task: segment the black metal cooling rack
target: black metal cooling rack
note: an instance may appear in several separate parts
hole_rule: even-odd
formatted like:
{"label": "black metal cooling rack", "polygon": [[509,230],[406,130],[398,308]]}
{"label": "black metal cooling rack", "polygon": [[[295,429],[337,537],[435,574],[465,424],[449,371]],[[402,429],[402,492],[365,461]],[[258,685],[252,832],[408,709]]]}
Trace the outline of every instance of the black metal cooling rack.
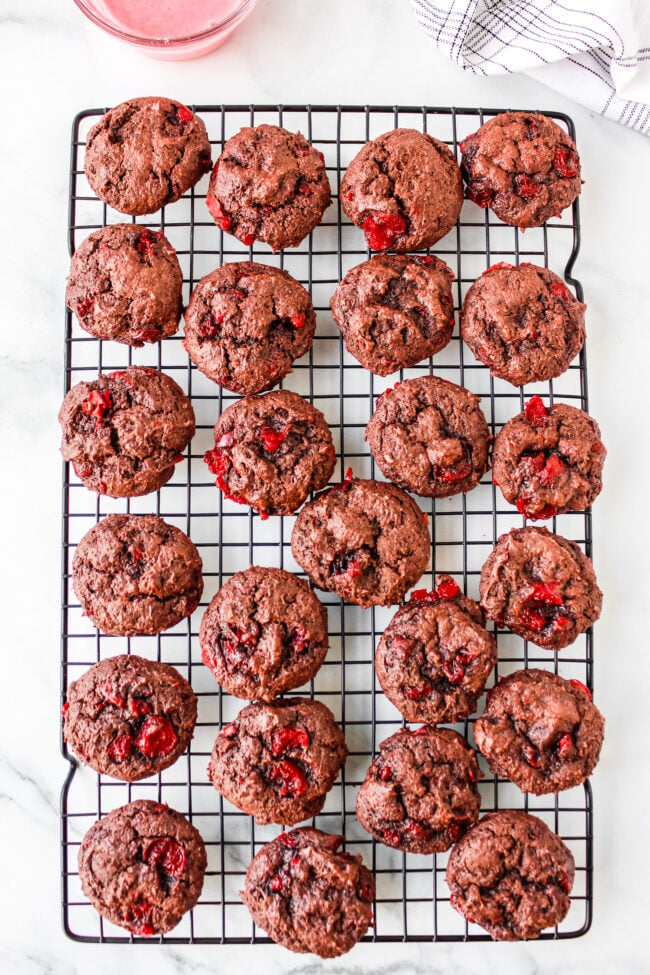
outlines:
{"label": "black metal cooling rack", "polygon": [[[172,375],[190,395],[197,415],[197,431],[186,460],[178,465],[171,481],[155,494],[126,501],[94,496],[64,464],[62,547],[62,704],[67,686],[97,660],[126,650],[175,665],[191,682],[199,698],[199,721],[188,754],[159,776],[133,784],[121,783],[78,766],[62,740],[62,753],[70,764],[61,797],[62,895],[64,932],[82,942],[268,943],[237,897],[249,860],[280,828],[260,827],[221,798],[207,779],[206,768],[218,726],[233,719],[243,703],[222,692],[200,660],[198,622],[210,599],[228,576],[252,563],[280,566],[301,574],[289,550],[293,517],[262,519],[222,497],[202,461],[216,418],[235,396],[213,384],[191,365],[178,336],[139,350],[88,337],[66,311],[65,392],[74,383],[129,364],[153,365]],[[184,273],[185,302],[198,279],[225,261],[251,259],[283,267],[310,289],[319,319],[314,347],[282,384],[306,397],[326,414],[337,448],[336,480],[350,465],[357,475],[381,478],[362,436],[378,395],[399,377],[375,378],[346,353],[329,311],[329,298],[348,268],[369,257],[362,232],[343,218],[336,193],[347,164],[366,141],[396,126],[419,128],[448,143],[456,153],[459,141],[500,110],[415,107],[277,106],[195,106],[207,126],[216,159],[226,139],[242,126],[270,122],[301,131],[324,154],[334,199],[322,222],[299,247],[274,256],[263,243],[247,247],[216,228],[205,206],[207,176],[180,201],[139,222],[162,228],[177,250]],[[363,610],[321,593],[328,608],[331,647],[326,661],[306,692],[328,705],[344,728],[351,755],[314,825],[347,836],[347,849],[361,853],[378,880],[373,923],[365,941],[472,941],[490,938],[451,909],[444,874],[448,854],[426,857],[402,854],[373,841],[357,823],[354,812],[357,789],[380,742],[405,723],[378,686],[372,666],[374,646],[396,608]],[[102,920],[81,894],[76,862],[81,837],[98,817],[135,798],[155,798],[186,814],[201,831],[209,857],[203,897],[173,932],[158,939],[135,938]],[[191,535],[204,563],[205,593],[193,617],[159,636],[126,639],[101,635],[83,618],[71,586],[71,564],[77,542],[103,515],[115,511],[159,514]],[[457,226],[432,250],[453,268],[456,310],[469,286],[488,265],[503,260],[543,264],[564,275],[582,299],[582,285],[571,276],[580,241],[578,205],[540,228],[522,234],[466,201]],[[523,521],[495,490],[488,475],[472,493],[443,500],[418,499],[432,528],[432,569],[418,585],[430,586],[436,572],[451,572],[467,594],[477,597],[480,569],[500,534]],[[560,926],[541,935],[546,939],[579,937],[589,929],[592,913],[592,796],[589,784],[552,796],[524,796],[513,784],[494,778],[482,759],[482,812],[500,808],[525,808],[542,817],[572,850],[577,866],[571,910]],[[519,390],[496,378],[461,344],[457,328],[449,346],[430,361],[400,373],[399,379],[434,372],[478,393],[493,433],[534,394],[588,408],[585,350],[561,378]],[[94,229],[126,219],[97,200],[84,179],[83,156],[86,133],[106,109],[90,109],[76,116],[72,130],[69,225],[69,253]],[[498,634],[499,660],[493,679],[529,664],[593,684],[591,632],[559,654],[544,652],[509,633]],[[578,542],[591,555],[590,512],[553,518],[553,530]],[[551,117],[574,136],[572,119],[549,111]],[[456,726],[473,741],[471,719]]]}

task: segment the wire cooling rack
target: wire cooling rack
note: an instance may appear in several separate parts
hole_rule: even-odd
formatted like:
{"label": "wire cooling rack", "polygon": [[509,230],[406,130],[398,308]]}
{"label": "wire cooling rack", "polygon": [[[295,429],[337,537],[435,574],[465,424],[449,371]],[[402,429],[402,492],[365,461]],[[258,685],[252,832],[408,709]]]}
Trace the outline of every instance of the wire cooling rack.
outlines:
{"label": "wire cooling rack", "polygon": [[[217,729],[233,719],[245,703],[222,692],[201,662],[197,631],[204,609],[226,579],[253,563],[301,572],[289,549],[294,517],[261,519],[248,509],[224,499],[201,458],[213,444],[212,427],[223,409],[237,397],[209,381],[191,364],[177,336],[138,350],[89,337],[66,311],[65,387],[132,363],[162,368],[190,394],[198,420],[189,454],[160,492],[129,500],[97,497],[64,465],[62,559],[62,702],[68,685],[97,660],[127,651],[174,665],[190,680],[199,698],[197,729],[187,755],[158,776],[133,784],[121,783],[77,765],[62,741],[62,752],[70,764],[61,799],[63,929],[73,939],[86,942],[267,943],[238,898],[248,863],[261,845],[278,835],[279,826],[259,826],[220,797],[207,778],[207,765]],[[329,300],[337,283],[350,268],[368,258],[364,235],[343,216],[336,193],[346,166],[366,141],[396,126],[421,129],[446,142],[458,155],[458,143],[497,110],[410,107],[195,106],[207,126],[216,160],[226,140],[243,126],[269,122],[300,131],[324,154],[334,198],[321,223],[299,247],[274,255],[264,243],[247,247],[215,227],[205,205],[207,176],[180,201],[139,222],[164,229],[183,267],[185,304],[198,280],[223,262],[250,259],[285,268],[309,289],[319,318],[314,346],[282,384],[306,397],[326,415],[337,449],[336,481],[350,465],[357,476],[382,478],[362,438],[378,395],[398,379],[433,373],[468,387],[479,396],[493,434],[535,394],[588,409],[585,351],[560,379],[519,389],[491,376],[460,341],[457,327],[450,345],[431,360],[384,379],[373,376],[347,354],[329,311]],[[451,909],[445,875],[447,856],[406,855],[377,843],[357,824],[355,796],[380,742],[405,723],[381,691],[373,670],[373,649],[396,608],[363,610],[328,594],[320,594],[329,611],[330,650],[322,669],[303,691],[328,705],[344,729],[351,755],[314,825],[347,836],[347,850],[360,853],[377,878],[377,897],[367,941],[489,941],[487,935]],[[201,901],[171,933],[158,939],[138,939],[102,920],[81,893],[76,861],[81,838],[94,821],[114,808],[139,797],[165,802],[190,818],[202,834],[209,857]],[[128,639],[102,635],[84,618],[71,586],[71,566],[77,541],[104,515],[122,511],[159,514],[191,536],[204,561],[204,598],[192,617],[161,635]],[[453,268],[456,310],[468,288],[484,269],[497,261],[532,261],[562,273],[582,299],[582,287],[571,275],[580,240],[578,206],[525,235],[466,201],[457,226],[432,250]],[[477,599],[480,569],[500,534],[522,524],[522,517],[493,489],[489,473],[470,494],[441,500],[418,499],[432,529],[432,568],[418,585],[430,587],[435,573],[450,572],[468,594]],[[541,938],[573,938],[589,930],[592,911],[592,798],[589,784],[551,796],[524,796],[515,785],[494,778],[482,758],[482,813],[499,808],[525,808],[544,819],[572,850],[577,866],[571,909],[562,924]],[[84,178],[83,159],[86,134],[106,109],[83,110],[74,120],[71,146],[69,242],[70,254],[92,230],[126,219],[96,199]],[[525,666],[543,667],[592,686],[592,633],[586,633],[558,655],[540,649],[507,632],[498,634],[499,659],[492,680]],[[553,518],[552,530],[576,541],[591,556],[591,520],[589,512]],[[572,135],[575,129],[569,116],[546,112]],[[456,726],[473,742],[472,719]]]}

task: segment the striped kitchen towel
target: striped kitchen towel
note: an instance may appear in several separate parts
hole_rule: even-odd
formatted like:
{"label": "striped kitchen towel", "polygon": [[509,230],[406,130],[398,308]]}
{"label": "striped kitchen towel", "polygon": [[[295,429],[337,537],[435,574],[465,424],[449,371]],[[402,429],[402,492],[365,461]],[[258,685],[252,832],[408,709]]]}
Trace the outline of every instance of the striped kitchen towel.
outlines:
{"label": "striped kitchen towel", "polygon": [[460,0],[410,0],[420,25],[441,50],[466,70],[484,75],[522,71],[606,116],[650,135],[650,0]]}

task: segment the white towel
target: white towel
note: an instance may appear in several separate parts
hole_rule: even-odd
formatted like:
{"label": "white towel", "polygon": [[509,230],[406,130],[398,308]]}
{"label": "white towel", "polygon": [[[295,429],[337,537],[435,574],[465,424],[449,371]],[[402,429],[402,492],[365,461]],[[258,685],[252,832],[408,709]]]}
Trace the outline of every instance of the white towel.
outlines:
{"label": "white towel", "polygon": [[476,0],[410,0],[420,25],[439,48],[466,70],[485,75],[523,71],[602,114],[646,134],[650,134],[650,0]]}

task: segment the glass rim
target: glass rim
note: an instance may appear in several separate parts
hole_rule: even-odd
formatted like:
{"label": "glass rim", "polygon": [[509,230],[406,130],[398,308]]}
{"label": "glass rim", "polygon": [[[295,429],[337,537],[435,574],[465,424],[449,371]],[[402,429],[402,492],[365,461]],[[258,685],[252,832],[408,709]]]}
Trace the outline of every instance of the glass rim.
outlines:
{"label": "glass rim", "polygon": [[102,17],[89,7],[85,0],[74,0],[75,5],[88,19],[107,32],[120,39],[142,45],[147,45],[157,47],[170,47],[176,45],[189,43],[208,38],[213,36],[232,24],[236,20],[246,11],[254,6],[257,0],[243,0],[236,9],[225,18],[214,25],[199,32],[187,35],[163,38],[158,37],[153,38],[140,34],[135,34],[125,31],[103,19]]}

